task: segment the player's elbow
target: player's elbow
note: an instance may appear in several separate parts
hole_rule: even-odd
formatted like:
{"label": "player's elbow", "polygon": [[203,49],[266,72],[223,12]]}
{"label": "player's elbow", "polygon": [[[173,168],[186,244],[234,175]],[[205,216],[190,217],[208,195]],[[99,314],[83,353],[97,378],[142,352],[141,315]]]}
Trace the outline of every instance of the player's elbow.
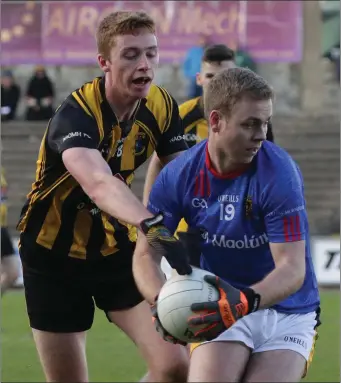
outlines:
{"label": "player's elbow", "polygon": [[306,253],[305,246],[305,241],[299,241],[295,242],[292,242],[276,244],[271,245],[272,249],[272,253],[274,257],[276,268],[280,269],[280,277],[285,283],[286,289],[289,295],[293,294],[299,290],[302,286],[304,282],[305,278],[306,270],[306,261],[305,257]]}
{"label": "player's elbow", "polygon": [[295,285],[297,290],[296,291],[300,289],[303,285],[305,280],[305,266],[302,271],[297,275],[296,279],[296,283]]}
{"label": "player's elbow", "polygon": [[292,294],[298,291],[303,285],[305,279],[305,275],[297,275],[292,281]]}
{"label": "player's elbow", "polygon": [[294,293],[298,291],[302,286],[304,282],[305,278],[306,267],[305,266],[305,259],[304,259],[300,262],[295,262],[295,264],[291,264],[289,268],[290,269],[291,279],[290,277],[291,283],[291,289],[292,293]]}

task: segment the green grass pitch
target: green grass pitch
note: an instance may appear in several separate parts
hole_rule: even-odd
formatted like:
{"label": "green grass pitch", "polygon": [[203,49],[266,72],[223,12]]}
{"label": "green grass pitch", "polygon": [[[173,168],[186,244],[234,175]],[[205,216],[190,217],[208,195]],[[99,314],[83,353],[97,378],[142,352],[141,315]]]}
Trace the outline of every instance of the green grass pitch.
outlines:
{"label": "green grass pitch", "polygon": [[[1,371],[1,382],[43,382],[44,379],[28,324],[23,293],[19,291],[11,292],[2,299],[1,310],[1,352],[2,356]],[[88,333],[87,352],[90,378],[91,382],[127,382],[138,381],[145,372],[145,366],[133,344],[127,338],[124,334],[109,323],[102,312],[98,310],[92,330]],[[315,356],[307,377],[303,382],[340,382],[340,291],[321,291],[322,311],[322,325],[319,329],[319,338],[317,342]]]}

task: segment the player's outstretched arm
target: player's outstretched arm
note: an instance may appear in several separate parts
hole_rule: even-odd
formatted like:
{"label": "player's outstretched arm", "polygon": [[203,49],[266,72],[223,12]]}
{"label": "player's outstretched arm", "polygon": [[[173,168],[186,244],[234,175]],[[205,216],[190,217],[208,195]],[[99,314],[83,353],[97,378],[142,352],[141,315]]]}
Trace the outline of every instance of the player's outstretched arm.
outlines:
{"label": "player's outstretched arm", "polygon": [[157,331],[158,331],[164,340],[174,344],[178,343],[184,345],[184,343],[170,335],[163,327],[159,319],[157,309],[157,298],[162,287],[166,280],[160,266],[162,258],[159,253],[150,247],[144,236],[139,236],[136,245],[136,247],[133,259],[133,272],[135,279],[135,281],[141,293],[150,305],[152,318]]}
{"label": "player's outstretched arm", "polygon": [[[189,258],[187,255],[188,250],[184,241],[176,240],[177,251],[172,259],[161,253],[156,247],[152,248],[151,243],[147,235],[147,241],[143,238],[138,239],[134,255],[134,275],[138,286],[145,297],[148,301],[153,302],[165,280],[161,267],[161,259],[164,255],[171,267],[179,272],[179,268],[186,272],[180,273],[181,274],[191,273],[191,269],[189,265]],[[164,225],[164,232],[162,235],[169,233],[173,234],[182,216],[182,209],[179,203],[176,191],[177,189],[177,181],[174,177],[173,163],[165,167],[157,178],[152,188],[149,198],[148,209],[157,216],[159,213],[162,217],[162,221]],[[173,244],[168,239],[167,244]],[[173,245],[175,250],[175,244]]]}
{"label": "player's outstretched arm", "polygon": [[[134,275],[138,286],[142,294],[151,304],[158,294],[166,280],[164,273],[162,270],[161,265],[162,256],[154,249],[150,247],[145,237],[139,235],[134,254],[133,269]],[[189,259],[188,255],[191,253],[192,257],[195,252],[201,252],[202,231],[199,229],[190,229],[186,232],[180,232],[178,233],[180,244],[178,257],[184,259],[185,263]]]}
{"label": "player's outstretched arm", "polygon": [[101,210],[118,219],[140,228],[150,246],[157,251],[160,256],[164,256],[168,261],[175,268],[179,274],[187,274],[191,273],[191,269],[188,263],[180,257],[182,247],[180,243],[163,224],[163,218],[160,214],[155,216],[143,205],[131,191],[124,182],[112,175],[109,167],[102,157],[99,151],[95,149],[79,148],[72,148],[64,151],[62,157],[65,165],[69,172],[79,183],[85,192]]}
{"label": "player's outstretched arm", "polygon": [[146,207],[149,199],[149,195],[153,185],[158,175],[162,169],[163,165],[161,161],[158,157],[156,153],[154,152],[151,158],[147,169],[144,186],[143,193],[143,203]]}
{"label": "player's outstretched arm", "polygon": [[177,152],[160,158],[155,151],[154,152],[149,163],[145,179],[143,194],[143,202],[145,206],[147,206],[150,192],[155,181],[158,175],[161,171],[164,166],[175,158],[183,152]]}
{"label": "player's outstretched arm", "polygon": [[152,249],[143,235],[139,235],[136,244],[136,246],[133,258],[133,272],[136,283],[141,293],[150,304],[153,304],[162,287],[166,280],[161,268],[161,262],[162,256]]}
{"label": "player's outstretched arm", "polygon": [[126,184],[119,179],[114,177],[111,170],[98,149],[100,144],[100,131],[96,122],[85,109],[78,104],[74,98],[68,98],[61,106],[51,120],[47,132],[47,145],[57,156],[61,156],[64,165],[69,172],[77,181],[86,193],[100,209],[112,216],[137,227],[142,220],[152,216],[144,206],[130,190]]}
{"label": "player's outstretched arm", "polygon": [[65,166],[70,173],[79,183],[85,192],[98,207],[105,212],[114,217],[137,227],[139,226],[142,220],[153,216],[143,205],[124,182],[113,176],[111,170],[99,151],[96,149],[92,149],[75,147],[65,150],[62,155],[63,161]]}

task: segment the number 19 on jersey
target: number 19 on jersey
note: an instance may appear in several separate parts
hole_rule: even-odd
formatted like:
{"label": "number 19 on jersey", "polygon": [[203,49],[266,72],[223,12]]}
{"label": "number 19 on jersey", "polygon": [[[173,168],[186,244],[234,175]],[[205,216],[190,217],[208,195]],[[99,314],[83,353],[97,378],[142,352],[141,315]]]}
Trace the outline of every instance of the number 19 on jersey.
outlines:
{"label": "number 19 on jersey", "polygon": [[235,208],[233,204],[227,204],[221,203],[220,206],[220,220],[223,220],[230,221],[234,218],[235,214]]}

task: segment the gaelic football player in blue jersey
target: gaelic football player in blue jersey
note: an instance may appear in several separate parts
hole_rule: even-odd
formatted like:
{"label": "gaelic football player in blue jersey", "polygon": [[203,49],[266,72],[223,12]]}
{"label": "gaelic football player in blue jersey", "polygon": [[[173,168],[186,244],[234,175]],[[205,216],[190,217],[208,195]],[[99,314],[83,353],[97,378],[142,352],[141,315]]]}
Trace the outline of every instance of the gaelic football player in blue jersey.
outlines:
{"label": "gaelic football player in blue jersey", "polygon": [[[201,229],[201,267],[217,276],[204,278],[219,290],[220,301],[192,304],[195,315],[188,319],[191,326],[206,325],[195,333],[202,336],[205,342],[193,345],[188,382],[256,382],[263,381],[298,382],[305,374],[312,357],[319,318],[319,295],[310,252],[308,224],[302,176],[298,167],[288,153],[278,146],[266,140],[267,126],[272,116],[273,102],[273,91],[263,78],[248,69],[237,68],[222,71],[212,79],[204,96],[205,115],[209,123],[209,137],[187,151],[164,168],[153,186],[149,200],[149,210],[154,214],[159,214],[164,225],[173,233],[183,216],[191,227]],[[157,329],[167,341],[179,343],[163,329],[158,319],[155,299],[164,281],[159,265],[160,256],[148,247],[145,236],[138,239],[134,262],[134,274],[140,290],[153,307],[153,314]]]}

